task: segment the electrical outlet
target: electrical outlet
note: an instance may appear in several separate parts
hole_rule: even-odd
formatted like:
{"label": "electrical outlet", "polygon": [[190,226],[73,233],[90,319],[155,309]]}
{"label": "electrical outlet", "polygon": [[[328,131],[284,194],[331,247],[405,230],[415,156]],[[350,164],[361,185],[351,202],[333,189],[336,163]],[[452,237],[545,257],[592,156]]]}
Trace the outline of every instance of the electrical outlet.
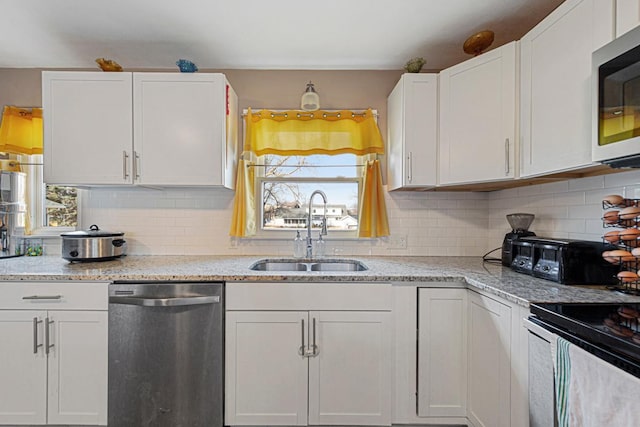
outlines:
{"label": "electrical outlet", "polygon": [[405,235],[396,235],[394,236],[389,236],[387,244],[387,249],[392,250],[406,249],[407,247],[407,236]]}

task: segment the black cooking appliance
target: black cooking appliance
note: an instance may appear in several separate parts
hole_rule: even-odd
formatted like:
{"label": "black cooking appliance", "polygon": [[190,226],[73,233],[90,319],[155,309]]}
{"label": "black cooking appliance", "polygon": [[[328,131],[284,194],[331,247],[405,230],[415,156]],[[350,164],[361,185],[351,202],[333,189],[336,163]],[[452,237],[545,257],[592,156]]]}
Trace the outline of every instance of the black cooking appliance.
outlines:
{"label": "black cooking appliance", "polygon": [[513,214],[506,215],[507,220],[512,228],[512,231],[506,234],[503,241],[502,250],[502,264],[505,266],[511,266],[513,259],[513,243],[523,237],[534,236],[536,234],[528,230],[536,215],[525,213],[515,213]]}
{"label": "black cooking appliance", "polygon": [[535,303],[530,305],[530,310],[533,316],[528,319],[557,335],[562,337],[606,361],[640,378],[640,303],[622,304],[586,303],[569,303],[557,304]]}
{"label": "black cooking appliance", "polygon": [[516,271],[563,284],[572,285],[596,284],[603,285],[615,285],[617,281],[616,277],[619,267],[604,260],[602,256],[603,251],[614,249],[612,245],[600,242],[566,239],[554,239],[530,236],[520,238],[512,242],[512,261],[511,268]]}

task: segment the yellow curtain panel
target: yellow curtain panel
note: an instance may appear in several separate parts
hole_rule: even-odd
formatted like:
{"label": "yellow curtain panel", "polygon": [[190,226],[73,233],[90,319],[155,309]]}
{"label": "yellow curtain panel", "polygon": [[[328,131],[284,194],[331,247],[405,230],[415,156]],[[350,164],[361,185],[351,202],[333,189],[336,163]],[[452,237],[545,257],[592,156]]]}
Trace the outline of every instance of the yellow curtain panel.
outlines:
{"label": "yellow curtain panel", "polygon": [[236,190],[234,201],[231,226],[230,235],[234,237],[247,237],[255,234],[256,230],[256,217],[254,187],[254,168],[249,166],[252,163],[241,158],[238,163],[237,171]]}
{"label": "yellow curtain panel", "polygon": [[360,204],[360,211],[358,229],[358,237],[367,238],[374,238],[387,236],[390,234],[387,214],[381,175],[380,164],[378,160],[373,160],[366,163],[364,178],[364,184]]}
{"label": "yellow curtain panel", "polygon": [[246,116],[246,136],[244,150],[252,152],[259,156],[267,154],[283,155],[342,154],[349,153],[359,155],[384,154],[384,143],[371,108],[367,110],[362,114],[349,111],[330,112],[321,110],[312,112],[296,111],[279,111],[261,110],[254,113],[249,109]]}
{"label": "yellow curtain panel", "polygon": [[25,109],[11,106],[5,106],[3,112],[2,120],[0,123],[0,152],[5,152],[19,154],[42,154],[43,140],[42,108]]}

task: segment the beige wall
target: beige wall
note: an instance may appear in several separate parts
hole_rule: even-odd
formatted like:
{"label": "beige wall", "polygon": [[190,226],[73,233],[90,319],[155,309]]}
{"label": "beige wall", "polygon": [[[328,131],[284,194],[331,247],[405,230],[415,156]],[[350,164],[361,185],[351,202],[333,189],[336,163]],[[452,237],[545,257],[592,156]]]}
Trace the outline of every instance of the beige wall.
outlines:
{"label": "beige wall", "polygon": [[[239,105],[241,109],[249,107],[262,107],[278,109],[299,109],[300,99],[308,81],[312,80],[320,96],[321,107],[326,109],[355,108],[373,108],[379,111],[379,124],[382,134],[386,137],[386,99],[401,75],[403,71],[346,71],[282,70],[219,70],[225,74],[239,97]],[[11,105],[28,107],[33,106],[41,106],[41,69],[0,69],[0,106]],[[204,72],[217,70],[201,70]],[[172,72],[177,70],[166,70]]]}

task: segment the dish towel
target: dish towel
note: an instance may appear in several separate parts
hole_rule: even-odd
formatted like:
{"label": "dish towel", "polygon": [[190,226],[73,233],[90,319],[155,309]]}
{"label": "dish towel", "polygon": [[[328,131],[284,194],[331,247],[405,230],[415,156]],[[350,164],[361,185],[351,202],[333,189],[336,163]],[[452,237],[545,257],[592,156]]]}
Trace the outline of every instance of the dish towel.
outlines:
{"label": "dish towel", "polygon": [[638,410],[638,400],[640,396],[640,379],[595,356],[558,336],[557,341],[550,346],[554,360],[556,404],[559,427],[627,427],[639,425]]}

